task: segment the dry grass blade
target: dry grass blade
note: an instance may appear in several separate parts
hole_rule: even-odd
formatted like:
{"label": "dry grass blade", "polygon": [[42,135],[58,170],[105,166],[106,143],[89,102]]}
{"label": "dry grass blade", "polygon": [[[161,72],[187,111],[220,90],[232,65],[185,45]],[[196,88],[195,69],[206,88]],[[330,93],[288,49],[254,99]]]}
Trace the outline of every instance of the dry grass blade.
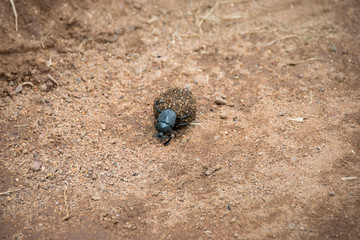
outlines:
{"label": "dry grass blade", "polygon": [[357,179],[357,177],[341,177],[341,180],[346,181],[358,180]]}
{"label": "dry grass blade", "polygon": [[225,1],[220,1],[220,4],[229,4],[234,3],[232,4],[237,3],[242,3],[249,2],[252,0],[223,0]]}
{"label": "dry grass blade", "polygon": [[200,21],[197,24],[198,27],[202,27],[201,26],[204,21],[205,20],[209,18],[214,11],[218,6],[220,2],[218,0],[216,3],[205,16],[200,17]]}
{"label": "dry grass blade", "polygon": [[67,197],[66,193],[68,189],[67,185],[66,187],[65,185],[64,194],[64,198],[66,210],[66,215],[63,219],[63,221],[66,221],[70,219],[71,217],[71,215],[69,213],[69,206],[67,202]]}
{"label": "dry grass blade", "polygon": [[12,6],[13,12],[14,12],[15,20],[16,31],[18,31],[18,18],[16,9],[15,4],[13,0],[9,0]]}
{"label": "dry grass blade", "polygon": [[9,190],[5,192],[1,192],[0,195],[0,196],[4,195],[8,195],[8,194],[22,190],[21,188],[19,189]]}
{"label": "dry grass blade", "polygon": [[247,17],[249,15],[246,13],[236,12],[231,14],[221,17],[223,18],[220,19],[225,20],[234,20]]}
{"label": "dry grass blade", "polygon": [[304,122],[304,118],[300,117],[288,117],[288,120],[299,122]]}

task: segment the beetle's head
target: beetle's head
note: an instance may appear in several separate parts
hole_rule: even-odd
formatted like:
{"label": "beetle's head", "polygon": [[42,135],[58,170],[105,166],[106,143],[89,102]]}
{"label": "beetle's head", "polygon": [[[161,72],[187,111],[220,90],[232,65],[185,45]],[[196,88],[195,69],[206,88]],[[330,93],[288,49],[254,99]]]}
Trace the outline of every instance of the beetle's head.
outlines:
{"label": "beetle's head", "polygon": [[172,128],[167,124],[163,122],[156,122],[155,127],[155,128],[157,131],[156,136],[157,138],[162,140],[163,139],[167,136],[170,136],[172,133]]}

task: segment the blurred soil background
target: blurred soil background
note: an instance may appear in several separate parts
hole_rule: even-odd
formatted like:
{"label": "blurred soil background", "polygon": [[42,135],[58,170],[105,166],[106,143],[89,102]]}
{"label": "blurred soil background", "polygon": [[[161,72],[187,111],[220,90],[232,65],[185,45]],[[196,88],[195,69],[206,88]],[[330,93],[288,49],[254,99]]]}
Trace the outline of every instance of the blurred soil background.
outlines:
{"label": "blurred soil background", "polygon": [[[360,0],[222,0],[218,1],[134,0],[75,1],[57,0],[15,0],[19,28],[16,32],[14,12],[10,1],[0,1],[0,239],[333,239],[359,239],[360,228]],[[166,148],[154,136],[152,102],[162,92],[173,86],[189,88],[196,97],[198,108],[196,123],[176,132],[176,136]]]}

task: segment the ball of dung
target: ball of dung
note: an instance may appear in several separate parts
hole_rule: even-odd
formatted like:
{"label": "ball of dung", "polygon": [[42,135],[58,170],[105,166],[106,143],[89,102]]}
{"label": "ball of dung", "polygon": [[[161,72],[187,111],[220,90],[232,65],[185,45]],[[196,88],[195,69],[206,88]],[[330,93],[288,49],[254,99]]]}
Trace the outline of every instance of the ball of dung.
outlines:
{"label": "ball of dung", "polygon": [[[156,120],[160,114],[158,110],[162,111],[166,109],[170,109],[174,111],[177,117],[175,124],[189,123],[195,120],[196,114],[196,110],[197,106],[196,104],[196,100],[192,93],[188,89],[175,87],[170,89],[163,93],[155,99],[153,107],[154,113]],[[178,119],[185,116],[187,117],[180,119]]]}

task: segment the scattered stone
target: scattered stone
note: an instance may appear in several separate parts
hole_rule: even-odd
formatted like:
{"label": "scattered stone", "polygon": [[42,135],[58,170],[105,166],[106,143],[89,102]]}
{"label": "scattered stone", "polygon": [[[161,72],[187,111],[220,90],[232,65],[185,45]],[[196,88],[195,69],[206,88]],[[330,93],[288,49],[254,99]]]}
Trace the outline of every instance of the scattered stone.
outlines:
{"label": "scattered stone", "polygon": [[337,52],[337,48],[334,44],[331,48],[332,53],[333,52]]}
{"label": "scattered stone", "polygon": [[39,86],[39,90],[42,92],[46,92],[47,90],[47,85],[44,83]]}
{"label": "scattered stone", "polygon": [[335,192],[334,191],[330,191],[328,194],[330,195],[328,196],[335,196]]}
{"label": "scattered stone", "polygon": [[95,201],[101,200],[101,196],[99,192],[97,192],[90,198]]}
{"label": "scattered stone", "polygon": [[219,116],[221,119],[226,119],[229,117],[224,113],[220,113]]}
{"label": "scattered stone", "polygon": [[12,82],[11,80],[9,83],[9,86],[13,86],[14,84],[13,80]]}
{"label": "scattered stone", "polygon": [[285,116],[285,113],[280,113],[279,116]]}
{"label": "scattered stone", "polygon": [[338,82],[343,82],[344,81],[346,77],[344,73],[342,72],[338,72],[340,73],[335,74],[334,79],[335,80]]}
{"label": "scattered stone", "polygon": [[304,226],[300,226],[299,229],[301,231],[305,231],[305,227]]}
{"label": "scattered stone", "polygon": [[208,169],[205,173],[206,176],[210,176],[213,172],[214,171],[209,170]]}
{"label": "scattered stone", "polygon": [[36,172],[40,170],[41,166],[40,162],[36,161],[35,161],[31,163],[29,167],[31,171]]}
{"label": "scattered stone", "polygon": [[293,163],[296,162],[297,158],[296,157],[292,157],[290,161]]}
{"label": "scattered stone", "polygon": [[96,180],[98,176],[97,175],[96,173],[92,172],[91,175],[90,175],[93,180]]}
{"label": "scattered stone", "polygon": [[49,173],[53,174],[58,171],[57,170],[55,167],[51,167],[49,170]]}
{"label": "scattered stone", "polygon": [[20,84],[16,87],[15,92],[15,93],[19,93],[22,92],[23,88],[23,86],[24,85]]}
{"label": "scattered stone", "polygon": [[226,105],[226,101],[220,97],[216,96],[215,99],[215,103],[218,105]]}
{"label": "scattered stone", "polygon": [[102,123],[104,124],[101,124],[101,128],[104,132],[106,129],[106,124]]}

